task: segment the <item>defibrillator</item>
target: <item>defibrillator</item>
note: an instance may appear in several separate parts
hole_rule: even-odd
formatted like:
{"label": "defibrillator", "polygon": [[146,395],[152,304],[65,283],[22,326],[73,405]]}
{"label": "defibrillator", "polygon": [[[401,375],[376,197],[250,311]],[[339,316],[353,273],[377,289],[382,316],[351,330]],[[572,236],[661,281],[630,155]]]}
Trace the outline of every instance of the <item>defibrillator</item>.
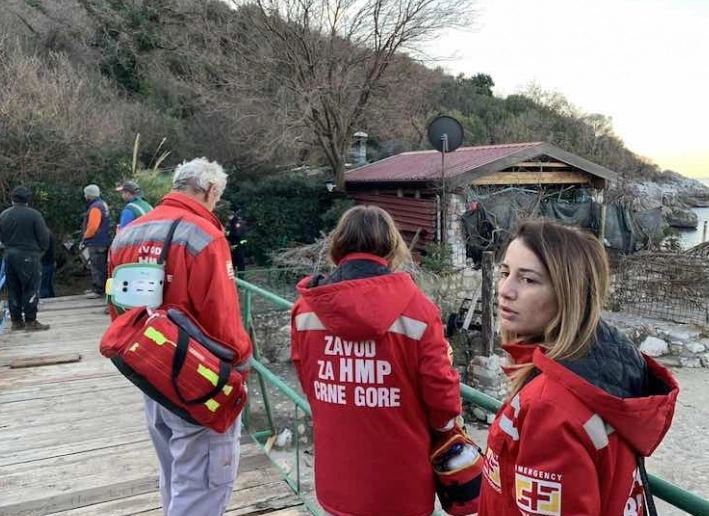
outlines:
{"label": "defibrillator", "polygon": [[107,280],[105,290],[110,302],[117,308],[121,310],[126,310],[139,307],[157,308],[163,305],[165,282],[165,264],[175,231],[181,220],[177,219],[171,225],[167,236],[163,244],[157,263],[130,263],[121,265],[115,268],[112,277]]}

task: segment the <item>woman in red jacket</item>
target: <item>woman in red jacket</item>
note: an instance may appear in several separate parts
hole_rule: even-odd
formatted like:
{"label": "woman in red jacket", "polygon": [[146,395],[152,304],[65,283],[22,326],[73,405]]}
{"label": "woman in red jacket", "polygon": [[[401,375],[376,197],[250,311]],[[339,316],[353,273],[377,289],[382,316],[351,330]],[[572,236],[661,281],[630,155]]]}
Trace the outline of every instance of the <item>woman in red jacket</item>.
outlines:
{"label": "woman in red jacket", "polygon": [[449,345],[444,337],[439,310],[417,287],[407,273],[393,271],[411,257],[390,215],[376,206],[357,206],[347,211],[330,237],[330,258],[338,266],[331,275],[305,278],[298,286],[300,296],[292,312],[292,358],[313,412],[316,492],[319,502],[328,513],[337,516],[430,516],[434,505],[434,477],[429,458],[432,431],[451,430],[461,409],[459,379],[449,360]]}
{"label": "woman in red jacket", "polygon": [[508,246],[501,266],[498,287],[499,322],[505,348],[514,364],[506,370],[511,380],[511,396],[499,412],[489,432],[479,512],[479,516],[534,515],[557,516],[642,516],[649,507],[643,459],[656,449],[670,426],[679,387],[666,368],[639,352],[626,337],[600,319],[609,279],[606,254],[600,242],[592,235],[548,221],[526,221]]}

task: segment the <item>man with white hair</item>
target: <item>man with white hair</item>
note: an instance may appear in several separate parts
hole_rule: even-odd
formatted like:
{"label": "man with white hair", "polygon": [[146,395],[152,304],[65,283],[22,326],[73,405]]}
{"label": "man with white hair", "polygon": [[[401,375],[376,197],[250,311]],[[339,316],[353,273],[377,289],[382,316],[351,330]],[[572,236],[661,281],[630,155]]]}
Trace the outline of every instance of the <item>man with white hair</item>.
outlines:
{"label": "man with white hair", "polygon": [[[173,188],[152,211],[135,220],[120,231],[111,246],[109,264],[110,271],[123,264],[141,262],[157,262],[173,222],[179,220],[174,232],[165,267],[164,305],[176,307],[190,314],[211,337],[228,344],[235,352],[234,367],[245,372],[251,355],[251,342],[242,325],[229,248],[220,222],[212,213],[226,186],[227,176],[220,165],[202,157],[177,166],[173,179]],[[145,396],[145,410],[148,427],[160,464],[160,491],[164,514],[168,516],[221,515],[228,504],[237,472],[240,429],[240,418],[223,434],[187,421],[152,399]],[[118,315],[111,308],[112,319]]]}

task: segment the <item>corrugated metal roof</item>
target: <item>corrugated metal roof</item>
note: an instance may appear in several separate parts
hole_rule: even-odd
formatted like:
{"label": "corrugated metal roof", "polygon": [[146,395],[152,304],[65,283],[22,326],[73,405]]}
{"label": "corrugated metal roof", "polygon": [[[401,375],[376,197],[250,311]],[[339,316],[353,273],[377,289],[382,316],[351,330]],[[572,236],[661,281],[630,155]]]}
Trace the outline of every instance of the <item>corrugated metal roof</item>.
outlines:
{"label": "corrugated metal roof", "polygon": [[425,199],[419,199],[408,197],[397,197],[390,195],[382,195],[363,193],[354,193],[350,195],[357,204],[369,204],[381,207],[391,215],[405,240],[409,244],[419,229],[419,235],[415,249],[421,251],[436,238],[436,210],[435,199],[431,198]]}
{"label": "corrugated metal roof", "polygon": [[[423,182],[440,179],[441,175],[441,155],[437,150],[419,151],[402,153],[352,170],[346,173],[346,183],[365,182],[390,182],[419,181]],[[526,143],[470,147],[462,147],[453,152],[446,154],[445,165],[445,174],[448,179],[519,152],[525,150],[543,146],[544,142],[530,142]]]}

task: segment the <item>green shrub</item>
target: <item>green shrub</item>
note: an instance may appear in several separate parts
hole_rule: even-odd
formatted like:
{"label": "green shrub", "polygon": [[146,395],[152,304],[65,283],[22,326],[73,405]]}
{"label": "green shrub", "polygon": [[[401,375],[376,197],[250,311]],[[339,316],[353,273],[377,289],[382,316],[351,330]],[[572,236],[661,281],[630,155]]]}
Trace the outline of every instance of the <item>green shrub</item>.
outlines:
{"label": "green shrub", "polygon": [[248,223],[247,252],[260,264],[268,264],[271,252],[298,243],[305,244],[312,243],[321,233],[330,229],[341,213],[352,202],[339,198],[326,190],[322,177],[284,176],[279,175],[235,184],[230,182],[224,195],[225,199],[231,202],[233,208],[240,211]]}
{"label": "green shrub", "polygon": [[449,246],[444,243],[431,243],[426,246],[424,253],[422,252],[421,267],[427,271],[438,274],[452,270],[452,254]]}

